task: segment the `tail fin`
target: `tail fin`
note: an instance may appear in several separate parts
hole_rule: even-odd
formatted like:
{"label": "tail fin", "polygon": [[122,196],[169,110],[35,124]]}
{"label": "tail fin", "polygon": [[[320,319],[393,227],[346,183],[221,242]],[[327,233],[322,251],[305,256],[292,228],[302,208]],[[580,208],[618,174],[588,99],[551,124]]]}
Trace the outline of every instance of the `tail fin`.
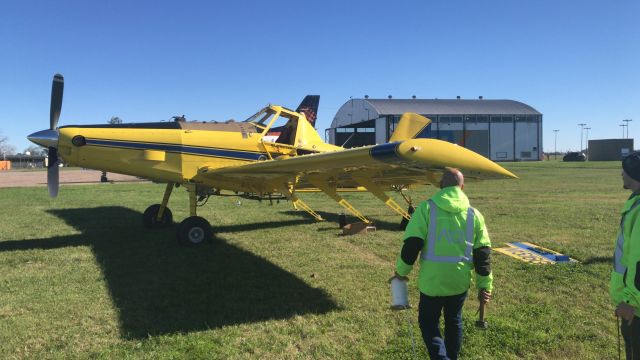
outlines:
{"label": "tail fin", "polygon": [[303,113],[310,124],[315,127],[315,123],[317,118],[317,114],[319,105],[320,95],[307,95],[300,104],[296,110],[296,112]]}
{"label": "tail fin", "polygon": [[397,126],[389,141],[390,142],[402,141],[415,138],[425,128],[431,123],[431,120],[420,115],[413,113],[404,113],[401,117]]}

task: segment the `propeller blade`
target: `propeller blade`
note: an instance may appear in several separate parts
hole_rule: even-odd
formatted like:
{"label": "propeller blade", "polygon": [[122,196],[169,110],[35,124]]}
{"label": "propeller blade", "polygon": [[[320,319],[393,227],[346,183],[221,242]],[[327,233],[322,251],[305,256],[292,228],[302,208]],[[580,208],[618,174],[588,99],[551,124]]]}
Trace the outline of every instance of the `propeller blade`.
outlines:
{"label": "propeller blade", "polygon": [[54,147],[49,147],[49,161],[47,169],[47,183],[50,196],[53,198],[57,197],[59,186],[59,160],[57,154],[57,149]]}
{"label": "propeller blade", "polygon": [[51,96],[50,115],[50,129],[53,130],[57,127],[57,124],[60,116],[63,96],[64,80],[63,76],[60,74],[55,74],[53,79],[52,86]]}

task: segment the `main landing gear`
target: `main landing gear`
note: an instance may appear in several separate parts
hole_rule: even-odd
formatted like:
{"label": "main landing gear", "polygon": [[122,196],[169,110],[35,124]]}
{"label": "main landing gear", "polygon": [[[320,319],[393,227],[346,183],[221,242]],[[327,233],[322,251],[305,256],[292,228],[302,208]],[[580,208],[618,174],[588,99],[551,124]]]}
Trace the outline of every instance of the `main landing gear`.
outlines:
{"label": "main landing gear", "polygon": [[143,223],[145,227],[150,228],[158,228],[171,226],[173,223],[173,218],[170,209],[165,206],[164,209],[161,204],[155,204],[148,207],[143,214]]}
{"label": "main landing gear", "polygon": [[[190,211],[191,216],[183,220],[177,227],[177,239],[180,245],[191,246],[211,241],[213,238],[213,231],[211,226],[207,220],[196,215],[197,201],[196,185],[185,185],[189,193]],[[166,188],[162,203],[158,204],[152,205],[146,209],[143,215],[143,223],[146,228],[158,228],[171,226],[173,222],[172,214],[170,210],[167,206],[168,201],[175,183],[169,182]]]}

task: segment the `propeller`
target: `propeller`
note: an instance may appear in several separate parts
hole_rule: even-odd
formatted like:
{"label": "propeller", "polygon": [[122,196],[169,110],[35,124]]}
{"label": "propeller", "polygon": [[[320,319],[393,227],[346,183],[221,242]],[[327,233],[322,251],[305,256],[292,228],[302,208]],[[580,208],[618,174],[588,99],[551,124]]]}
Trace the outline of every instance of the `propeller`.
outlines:
{"label": "propeller", "polygon": [[57,196],[59,187],[59,160],[57,154],[57,148],[53,147],[48,147],[48,154],[49,160],[47,168],[47,183],[49,195],[54,198]]}
{"label": "propeller", "polygon": [[[52,83],[50,113],[50,130],[56,131],[56,129],[61,112],[64,84],[64,77],[60,74],[55,74]],[[59,187],[59,160],[56,146],[48,146],[49,160],[47,170],[47,185],[50,196],[55,198],[57,196]]]}
{"label": "propeller", "polygon": [[61,74],[55,74],[53,79],[52,86],[51,96],[50,115],[50,130],[55,130],[61,113],[62,99],[63,99],[64,79]]}
{"label": "propeller", "polygon": [[34,143],[47,148],[49,156],[49,160],[47,168],[47,181],[49,193],[51,197],[56,197],[58,192],[59,184],[59,165],[60,163],[57,150],[59,134],[56,128],[60,116],[62,103],[64,83],[63,76],[55,73],[52,84],[50,114],[50,125],[49,129],[40,131],[30,134],[27,138]]}

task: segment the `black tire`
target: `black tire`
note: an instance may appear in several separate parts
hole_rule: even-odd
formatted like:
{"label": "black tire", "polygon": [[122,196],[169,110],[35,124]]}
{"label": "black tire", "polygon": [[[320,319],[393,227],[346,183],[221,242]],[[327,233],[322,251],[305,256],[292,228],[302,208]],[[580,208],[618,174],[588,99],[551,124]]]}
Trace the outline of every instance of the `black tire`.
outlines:
{"label": "black tire", "polygon": [[191,216],[182,221],[177,228],[177,239],[180,244],[186,246],[196,246],[207,242],[211,242],[213,238],[213,231],[211,226],[208,221],[201,217],[197,216]]}
{"label": "black tire", "polygon": [[339,228],[341,229],[345,227],[347,223],[346,219],[346,215],[344,214],[339,214],[338,221],[339,219]]}
{"label": "black tire", "polygon": [[161,206],[160,204],[155,204],[148,207],[145,211],[143,215],[143,223],[145,227],[150,228],[156,228],[167,227],[173,224],[173,219],[171,211],[167,206],[165,209],[161,221],[157,221],[157,215]]}

